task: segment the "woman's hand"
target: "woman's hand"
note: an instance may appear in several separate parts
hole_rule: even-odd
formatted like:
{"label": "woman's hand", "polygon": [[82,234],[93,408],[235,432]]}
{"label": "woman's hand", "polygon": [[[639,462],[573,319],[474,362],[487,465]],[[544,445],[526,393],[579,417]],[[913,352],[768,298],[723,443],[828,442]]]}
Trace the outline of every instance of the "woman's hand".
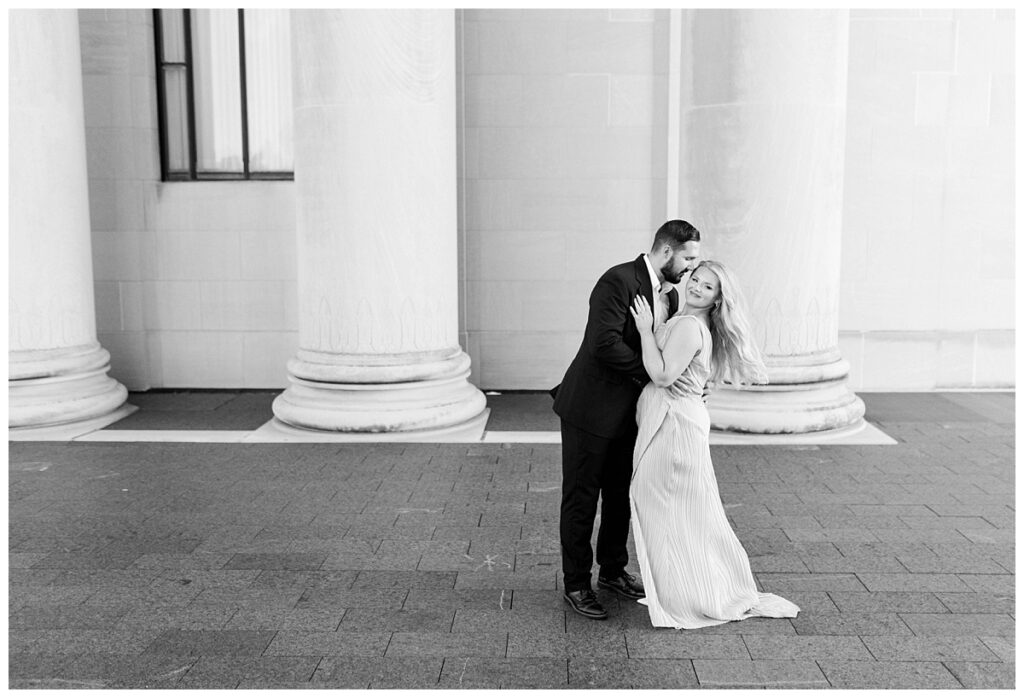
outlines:
{"label": "woman's hand", "polygon": [[651,308],[645,297],[638,294],[635,298],[630,310],[638,329],[642,333],[653,333],[654,316]]}

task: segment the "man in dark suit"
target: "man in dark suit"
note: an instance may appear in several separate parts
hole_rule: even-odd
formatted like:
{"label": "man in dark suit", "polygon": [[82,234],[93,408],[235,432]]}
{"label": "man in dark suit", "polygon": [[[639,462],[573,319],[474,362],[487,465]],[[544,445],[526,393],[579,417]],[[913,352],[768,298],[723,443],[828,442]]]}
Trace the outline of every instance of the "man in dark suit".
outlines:
{"label": "man in dark suit", "polygon": [[635,412],[640,392],[649,379],[642,362],[640,336],[628,308],[639,293],[647,299],[661,323],[678,310],[678,293],[667,285],[677,284],[698,262],[700,234],[696,228],[682,220],[670,220],[657,230],[650,253],[607,270],[599,279],[590,296],[588,318],[583,341],[561,384],[552,390],[555,400],[553,408],[561,420],[563,478],[560,523],[565,599],[576,612],[593,619],[608,618],[591,587],[591,569],[594,558],[591,539],[600,493],[602,504],[596,555],[600,567],[598,585],[629,599],[644,598],[643,585],[625,570],[628,559],[626,547],[630,518],[629,489],[632,471],[632,455],[637,432]]}

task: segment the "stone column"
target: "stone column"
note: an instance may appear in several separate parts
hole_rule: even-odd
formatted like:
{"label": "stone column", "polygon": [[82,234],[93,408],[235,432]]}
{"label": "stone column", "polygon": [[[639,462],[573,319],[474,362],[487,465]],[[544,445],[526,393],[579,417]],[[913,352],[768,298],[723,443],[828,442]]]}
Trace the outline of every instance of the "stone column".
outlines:
{"label": "stone column", "polygon": [[458,345],[455,39],[453,10],[297,10],[292,13],[296,143],[295,156],[299,297],[299,351],[288,364],[291,386],[273,402],[276,419],[295,427],[338,432],[388,432],[424,435],[482,430],[486,416],[484,395],[468,382],[471,361]]}
{"label": "stone column", "polygon": [[77,10],[11,10],[9,14],[10,99],[9,386],[9,427],[38,427],[83,422],[111,415],[127,400],[127,389],[107,375],[110,355],[96,340],[80,47]]}
{"label": "stone column", "polygon": [[769,365],[769,385],[749,390],[719,390],[709,401],[713,429],[758,433],[796,433],[828,430],[861,425],[865,406],[847,387],[848,364],[838,349],[838,314],[845,138],[848,12],[840,10],[690,10],[684,12],[681,130],[680,210],[697,222],[704,235],[704,256],[722,260],[737,273],[746,294],[754,328]]}

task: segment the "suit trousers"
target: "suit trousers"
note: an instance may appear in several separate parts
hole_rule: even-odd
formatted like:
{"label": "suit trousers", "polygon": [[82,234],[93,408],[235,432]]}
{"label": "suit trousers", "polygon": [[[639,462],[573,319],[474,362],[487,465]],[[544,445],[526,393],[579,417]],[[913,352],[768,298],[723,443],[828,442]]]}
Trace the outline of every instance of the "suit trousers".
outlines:
{"label": "suit trousers", "polygon": [[560,536],[565,591],[573,591],[591,588],[591,570],[594,558],[591,541],[599,497],[601,501],[601,515],[596,552],[601,576],[616,577],[624,571],[629,558],[626,546],[630,522],[629,488],[631,483],[633,449],[637,435],[635,426],[627,435],[615,438],[603,438],[584,431],[561,420],[563,478],[560,518]]}

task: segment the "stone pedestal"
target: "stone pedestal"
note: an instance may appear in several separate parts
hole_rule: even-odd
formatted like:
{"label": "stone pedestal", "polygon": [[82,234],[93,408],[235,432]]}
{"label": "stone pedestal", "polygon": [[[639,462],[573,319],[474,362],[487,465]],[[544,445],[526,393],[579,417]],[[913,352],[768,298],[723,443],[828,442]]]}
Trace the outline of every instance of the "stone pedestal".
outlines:
{"label": "stone pedestal", "polygon": [[722,261],[735,271],[745,291],[756,336],[766,355],[770,384],[748,390],[718,390],[709,401],[713,429],[757,433],[797,433],[847,427],[862,420],[864,405],[846,386],[849,367],[838,350],[838,313],[845,137],[848,13],[840,10],[688,10],[683,15],[681,114],[680,210],[704,232],[704,256]]}
{"label": "stone pedestal", "polygon": [[113,413],[127,400],[127,389],[108,376],[109,354],[96,340],[80,48],[77,10],[11,10],[9,14],[10,97],[9,390],[9,427],[39,427],[91,420]]}
{"label": "stone pedestal", "polygon": [[288,364],[291,386],[273,402],[276,419],[294,427],[342,432],[428,432],[478,423],[482,433],[486,402],[482,393],[468,382],[471,361],[458,345],[455,42],[454,12],[449,10],[297,10],[292,13],[294,71],[300,350]]}

